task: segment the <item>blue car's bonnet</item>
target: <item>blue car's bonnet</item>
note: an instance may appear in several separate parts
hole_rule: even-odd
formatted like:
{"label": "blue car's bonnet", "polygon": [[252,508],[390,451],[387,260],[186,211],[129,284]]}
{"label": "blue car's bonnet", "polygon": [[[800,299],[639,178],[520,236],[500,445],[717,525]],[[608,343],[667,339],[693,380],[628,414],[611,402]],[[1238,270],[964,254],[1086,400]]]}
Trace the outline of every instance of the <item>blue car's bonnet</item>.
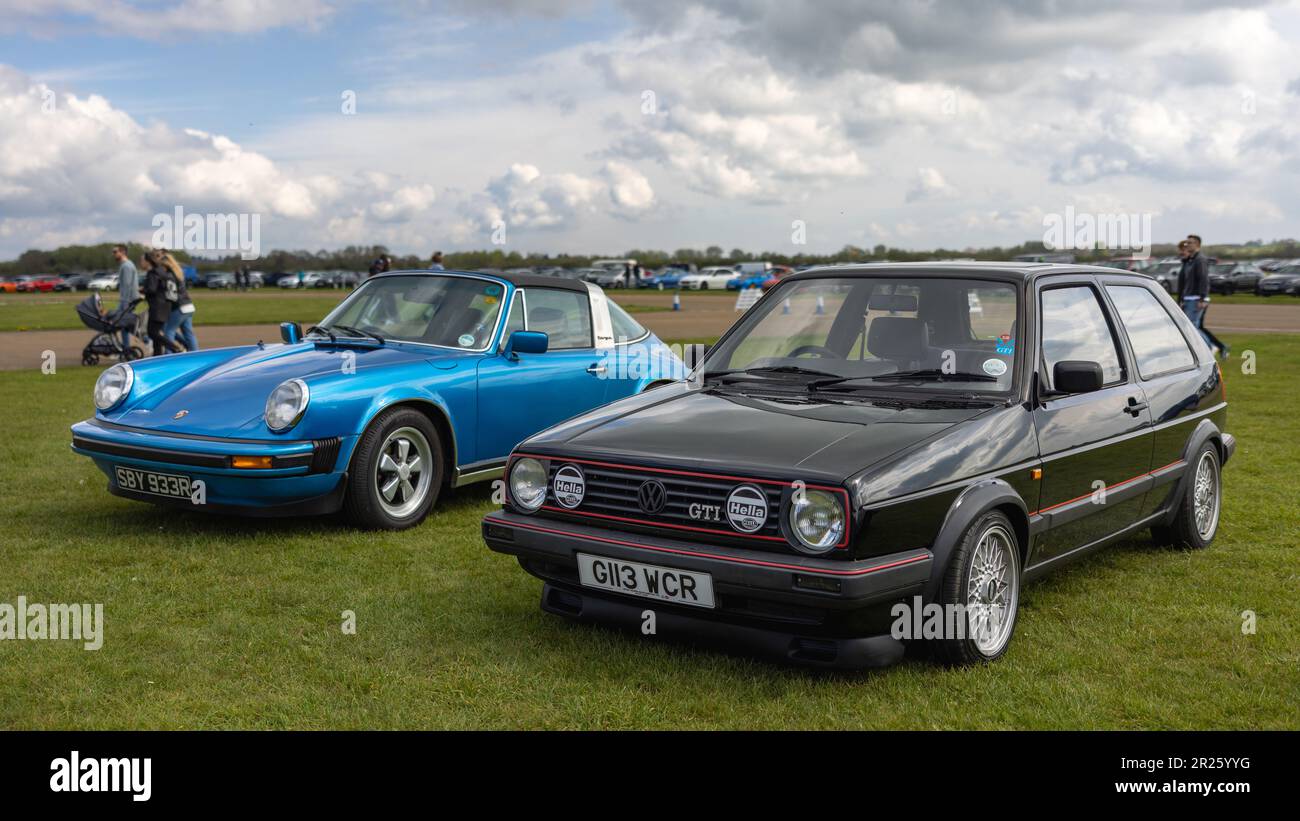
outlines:
{"label": "blue car's bonnet", "polygon": [[[122,409],[102,415],[106,419],[128,425],[162,431],[211,436],[264,438],[271,435],[262,421],[266,399],[276,386],[287,379],[300,378],[307,383],[315,401],[319,390],[342,379],[358,382],[388,381],[375,371],[406,367],[453,369],[470,355],[458,351],[426,346],[391,345],[336,345],[312,342],[249,349],[195,371],[185,366],[186,356],[170,357],[141,364],[136,388]],[[175,379],[169,376],[168,368],[176,369]]]}

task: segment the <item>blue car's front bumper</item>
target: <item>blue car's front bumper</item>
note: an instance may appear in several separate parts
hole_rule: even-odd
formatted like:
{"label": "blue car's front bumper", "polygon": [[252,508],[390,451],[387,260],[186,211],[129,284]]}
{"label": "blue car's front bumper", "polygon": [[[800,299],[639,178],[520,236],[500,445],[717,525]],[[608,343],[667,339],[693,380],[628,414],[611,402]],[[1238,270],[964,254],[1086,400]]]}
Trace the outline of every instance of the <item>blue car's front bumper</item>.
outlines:
{"label": "blue car's front bumper", "polygon": [[[356,437],[303,440],[270,441],[167,434],[115,424],[97,418],[72,425],[72,451],[90,457],[108,478],[110,492],[122,497],[215,512],[232,512],[247,515],[315,515],[339,510],[346,486],[346,467]],[[119,486],[115,469],[118,465],[201,480],[204,486],[202,502],[156,495]],[[270,457],[271,468],[234,468],[234,457]]]}

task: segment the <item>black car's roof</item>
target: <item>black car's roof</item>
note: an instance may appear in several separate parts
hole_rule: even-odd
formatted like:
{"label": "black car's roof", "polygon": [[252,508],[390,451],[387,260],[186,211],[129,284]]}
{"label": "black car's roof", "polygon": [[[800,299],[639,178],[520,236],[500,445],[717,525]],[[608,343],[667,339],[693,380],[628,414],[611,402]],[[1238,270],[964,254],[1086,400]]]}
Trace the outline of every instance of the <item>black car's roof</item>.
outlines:
{"label": "black car's roof", "polygon": [[368,278],[372,279],[400,275],[454,275],[492,279],[508,282],[518,287],[551,288],[573,290],[587,295],[588,289],[584,281],[554,276],[544,276],[506,273],[502,272],[484,273],[475,271],[414,269],[387,272]]}
{"label": "black car's roof", "polygon": [[813,267],[788,276],[783,281],[817,278],[824,278],[829,275],[850,277],[897,276],[977,276],[1014,281],[1026,281],[1048,275],[1074,273],[1093,273],[1147,279],[1151,278],[1143,273],[1107,267],[1081,264],[1001,261],[933,261],[927,262],[871,263],[848,265],[829,265]]}

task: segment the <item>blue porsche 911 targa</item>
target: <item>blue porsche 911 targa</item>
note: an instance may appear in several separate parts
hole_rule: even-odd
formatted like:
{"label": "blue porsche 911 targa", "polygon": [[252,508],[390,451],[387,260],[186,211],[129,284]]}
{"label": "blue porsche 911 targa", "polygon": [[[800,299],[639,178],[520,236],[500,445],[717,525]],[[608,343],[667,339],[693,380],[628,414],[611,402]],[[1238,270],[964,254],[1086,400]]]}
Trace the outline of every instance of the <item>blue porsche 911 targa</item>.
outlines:
{"label": "blue porsche 911 targa", "polygon": [[683,376],[682,363],[666,346],[591,284],[559,278],[410,270],[370,278],[305,335],[291,322],[281,326],[284,343],[225,348],[117,364],[104,371],[94,388],[95,416],[72,426],[72,450],[91,458],[107,476],[109,492],[129,499],[251,515],[309,515],[343,510],[361,526],[400,530],[422,521],[444,488],[498,477],[512,448],[526,437],[568,418]]}

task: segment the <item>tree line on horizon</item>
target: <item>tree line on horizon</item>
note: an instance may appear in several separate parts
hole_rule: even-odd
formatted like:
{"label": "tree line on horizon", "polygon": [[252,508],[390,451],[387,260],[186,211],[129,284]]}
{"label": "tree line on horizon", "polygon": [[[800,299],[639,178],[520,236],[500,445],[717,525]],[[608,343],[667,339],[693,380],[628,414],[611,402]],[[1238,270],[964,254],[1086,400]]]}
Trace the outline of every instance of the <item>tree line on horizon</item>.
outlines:
{"label": "tree line on horizon", "polygon": [[[692,263],[701,267],[760,260],[790,266],[839,262],[908,261],[961,258],[984,260],[1007,260],[1021,254],[1054,253],[1040,242],[1027,242],[1017,246],[981,248],[916,250],[895,248],[880,244],[870,248],[848,245],[830,254],[757,252],[734,248],[727,252],[716,244],[702,249],[682,248],[671,252],[652,249],[634,249],[618,254],[562,254],[526,253],[496,249],[444,253],[444,265],[450,269],[513,268],[547,266],[579,269],[600,258],[634,259],[647,268],[656,269],[672,262]],[[392,254],[384,245],[350,246],[334,250],[274,250],[257,259],[244,261],[237,255],[214,258],[193,256],[182,250],[172,252],[184,264],[192,264],[202,273],[225,270],[245,265],[267,273],[324,270],[366,271],[378,256],[390,253],[395,269],[428,267],[431,256]],[[115,269],[112,254],[113,242],[93,245],[67,245],[54,250],[29,249],[13,260],[0,262],[0,275],[93,273]],[[1207,255],[1237,259],[1300,258],[1300,241],[1285,238],[1267,243],[1257,240],[1242,244],[1206,245]],[[1096,262],[1123,253],[1102,249],[1090,252],[1072,251],[1080,262]],[[1152,256],[1167,256],[1177,252],[1174,243],[1153,244]],[[137,262],[147,248],[139,243],[128,243],[130,257]]]}

